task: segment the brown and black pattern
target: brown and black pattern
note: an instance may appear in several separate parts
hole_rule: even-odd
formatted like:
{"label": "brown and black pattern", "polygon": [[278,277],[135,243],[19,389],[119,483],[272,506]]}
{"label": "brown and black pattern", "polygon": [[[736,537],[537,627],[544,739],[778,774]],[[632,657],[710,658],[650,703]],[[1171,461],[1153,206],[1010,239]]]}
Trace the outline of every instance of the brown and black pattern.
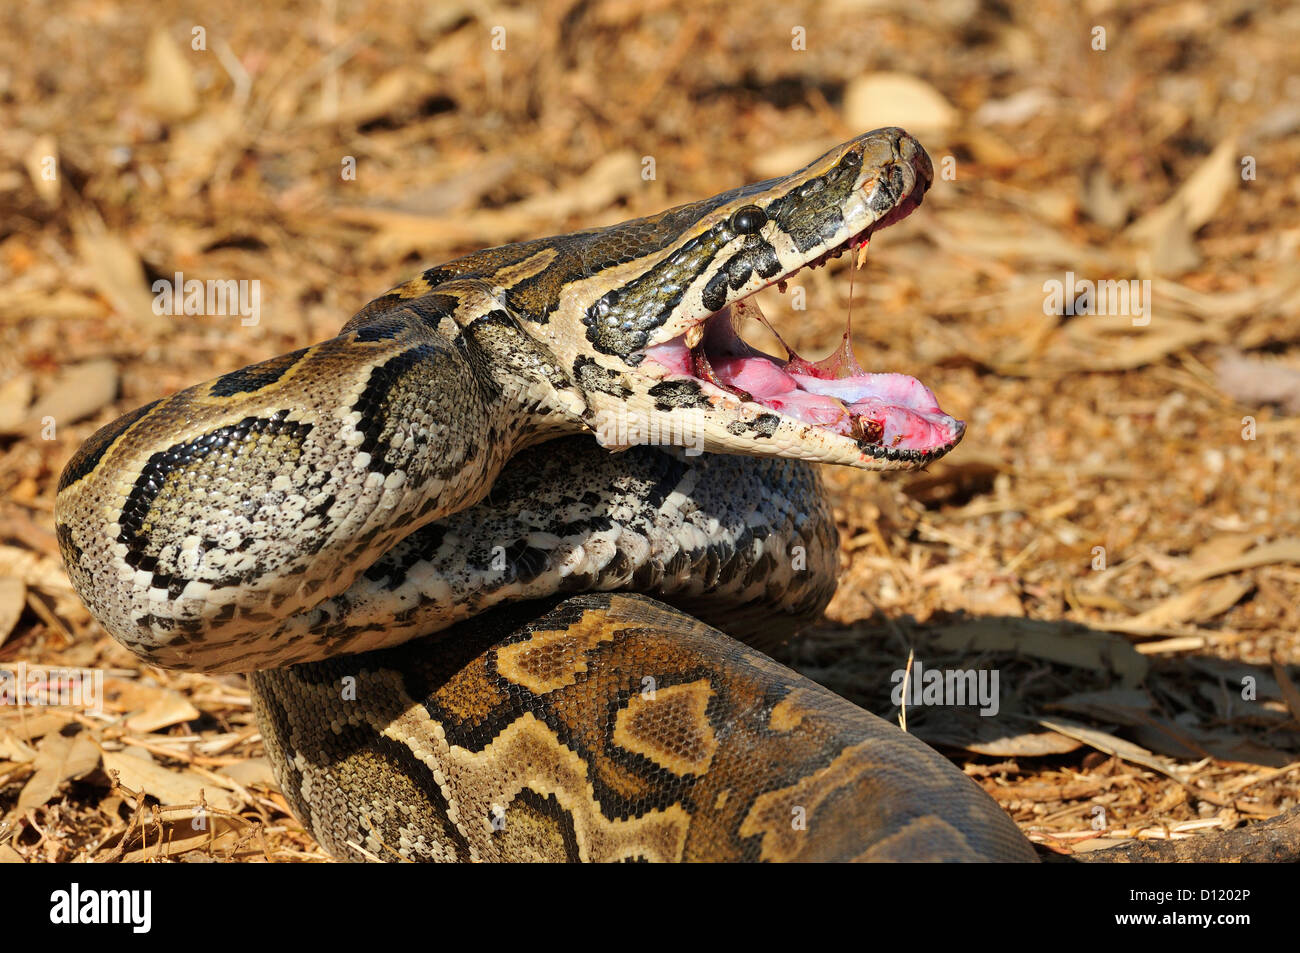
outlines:
{"label": "brown and black pattern", "polygon": [[[992,800],[927,747],[758,652],[821,611],[834,591],[837,538],[811,459],[873,469],[912,468],[920,459],[876,460],[849,440],[707,393],[696,380],[662,380],[641,368],[642,349],[696,330],[719,309],[842,249],[914,208],[933,175],[923,149],[901,130],[886,128],[849,141],[798,172],[619,225],[490,249],[429,269],[364,306],[336,337],[190,388],[130,413],[92,436],[63,471],[55,509],[56,533],[73,584],[99,622],[124,645],[153,664],[199,671],[247,672],[268,754],[292,810],[335,857],[374,860],[1030,860],[1033,851]],[[609,438],[610,455],[591,436],[609,416],[698,425],[710,455]]]}
{"label": "brown and black pattern", "polygon": [[[315,806],[295,805],[317,838],[338,856],[360,859],[394,850],[407,859],[735,861],[1034,858],[1028,843],[991,800],[969,798],[969,780],[920,742],[714,629],[642,596],[594,594],[571,598],[543,612],[530,603],[497,610],[429,642],[254,675],[255,695],[272,759],[307,775]],[[369,731],[421,739],[402,755]],[[387,780],[398,763],[415,774],[395,789]],[[400,806],[413,797],[432,814],[407,815]],[[345,699],[348,680],[355,679],[355,700]],[[367,777],[368,763],[384,768]]]}

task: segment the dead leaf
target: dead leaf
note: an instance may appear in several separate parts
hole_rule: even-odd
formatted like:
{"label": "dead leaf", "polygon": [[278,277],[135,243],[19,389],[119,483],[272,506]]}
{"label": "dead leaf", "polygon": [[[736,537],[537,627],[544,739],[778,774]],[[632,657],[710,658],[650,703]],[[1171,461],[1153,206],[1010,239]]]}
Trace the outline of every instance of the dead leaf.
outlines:
{"label": "dead leaf", "polygon": [[52,418],[58,426],[66,425],[93,415],[117,398],[119,374],[115,361],[103,359],[65,367],[42,397],[33,405],[28,416],[28,428],[41,428],[46,417]]}
{"label": "dead leaf", "polygon": [[154,30],[150,37],[146,54],[146,76],[145,99],[158,114],[170,119],[180,119],[193,114],[199,105],[193,74],[189,60],[165,29],[159,27]]}
{"label": "dead leaf", "polygon": [[432,218],[390,209],[342,207],[335,213],[339,219],[377,227],[381,230],[368,244],[366,253],[377,260],[400,256],[422,249],[469,243],[498,243],[518,238],[540,228],[553,228],[556,221],[572,217],[585,218],[630,193],[640,180],[639,160],[632,151],[623,150],[601,158],[584,174],[558,189],[498,210],[487,210],[468,215]]}
{"label": "dead leaf", "polygon": [[38,715],[30,714],[31,709],[11,709],[13,719],[7,721],[6,730],[16,738],[25,741],[30,741],[48,734],[57,733],[74,718],[73,712],[69,709],[52,709]]}
{"label": "dead leaf", "polygon": [[912,733],[929,744],[960,749],[987,756],[1008,758],[1025,757],[1044,757],[1069,753],[1080,748],[1082,743],[1053,731],[1023,731],[1009,734],[1007,728],[994,719],[976,716],[958,721],[949,719],[938,725],[923,724],[914,725]]}
{"label": "dead leaf", "polygon": [[1294,720],[1300,723],[1300,691],[1289,676],[1279,657],[1274,653],[1271,660],[1273,673],[1286,704]]}
{"label": "dead leaf", "polygon": [[170,327],[170,323],[153,311],[154,301],[140,257],[132,246],[118,234],[108,231],[95,215],[82,215],[74,221],[78,254],[89,270],[98,290],[122,316],[139,323],[144,331],[161,333]]}
{"label": "dead leaf", "polygon": [[[1243,597],[1254,589],[1254,583],[1248,580],[1232,578],[1204,584],[1170,597],[1158,605],[1126,621],[1122,630],[1132,632],[1146,628],[1161,629],[1178,623],[1204,623],[1227,611]],[[1107,628],[1115,628],[1108,623]]]}
{"label": "dead leaf", "polygon": [[910,74],[894,72],[875,72],[860,76],[851,81],[845,91],[843,111],[845,122],[850,128],[866,130],[889,126],[901,126],[921,137],[943,133],[956,123],[957,112],[942,94],[930,84]]}
{"label": "dead leaf", "polygon": [[1106,228],[1119,229],[1127,219],[1131,205],[1130,192],[1117,187],[1104,168],[1099,166],[1089,175],[1083,197],[1082,211],[1096,223]]}
{"label": "dead leaf", "polygon": [[2,645],[12,631],[23,611],[26,603],[26,587],[20,578],[0,578],[0,645]]}
{"label": "dead leaf", "polygon": [[1185,778],[1163,763],[1151,752],[1137,745],[1105,732],[1061,718],[1039,719],[1039,725],[1080,741],[1101,752],[1161,773],[1180,783],[1186,783]]}
{"label": "dead leaf", "polygon": [[28,745],[11,732],[6,731],[0,734],[0,759],[16,763],[28,763],[35,760],[38,753],[35,748]]}
{"label": "dead leaf", "polygon": [[264,757],[260,757],[240,761],[226,766],[220,769],[219,773],[228,777],[238,784],[244,787],[257,786],[277,790],[279,786],[269,761]]}
{"label": "dead leaf", "polygon": [[27,421],[29,414],[28,409],[33,395],[33,378],[29,373],[19,373],[7,379],[0,387],[0,432],[11,433],[17,432]]}
{"label": "dead leaf", "polygon": [[157,799],[162,805],[183,804],[198,804],[201,791],[209,805],[225,810],[237,810],[241,801],[229,791],[218,788],[214,782],[183,769],[167,768],[140,756],[124,751],[120,752],[104,752],[103,759],[105,771],[117,771],[120,784],[134,791],[142,791]]}
{"label": "dead leaf", "polygon": [[1194,246],[1193,237],[1196,231],[1211,219],[1226,195],[1239,184],[1237,165],[1239,150],[1236,138],[1230,136],[1222,141],[1165,203],[1143,216],[1126,230],[1125,236],[1145,249],[1150,261],[1150,270],[1163,275],[1187,270],[1199,263],[1200,257]]}
{"label": "dead leaf", "polygon": [[[195,850],[214,851],[226,850],[234,846],[247,828],[234,819],[209,813],[203,816],[203,828],[196,830],[194,820],[197,815],[188,811],[185,816],[170,818],[164,821],[162,832],[151,826],[148,832],[148,845],[126,852],[121,859],[121,863],[139,863],[162,858],[175,858]],[[111,841],[103,846],[112,846]]]}
{"label": "dead leaf", "polygon": [[986,100],[974,113],[972,123],[977,126],[998,125],[1019,125],[1054,107],[1058,100],[1044,88],[1033,87],[1020,90],[1005,98]]}
{"label": "dead leaf", "polygon": [[201,713],[180,693],[167,690],[159,690],[159,696],[147,707],[127,719],[126,726],[130,731],[148,733],[165,727],[199,718]]}
{"label": "dead leaf", "polygon": [[1033,620],[974,619],[940,625],[934,629],[931,645],[962,654],[1012,652],[1100,672],[1113,672],[1125,686],[1137,685],[1145,678],[1150,664],[1126,640],[1107,633],[1093,631],[1065,623],[1049,623]]}
{"label": "dead leaf", "polygon": [[87,732],[82,732],[71,738],[58,734],[48,734],[37,747],[37,757],[33,763],[35,772],[28,780],[19,795],[15,810],[21,812],[33,807],[42,806],[57,794],[62,783],[67,780],[81,777],[98,767],[100,760],[100,751]]}
{"label": "dead leaf", "polygon": [[1237,557],[1218,561],[1210,564],[1188,569],[1178,573],[1179,578],[1187,581],[1196,582],[1213,577],[1256,567],[1284,563],[1300,564],[1300,539],[1284,539],[1262,544]]}
{"label": "dead leaf", "polygon": [[837,141],[830,137],[822,137],[809,141],[804,141],[782,145],[770,150],[765,150],[753,156],[750,163],[750,168],[755,176],[760,179],[772,178],[787,175],[791,169],[801,168],[824,154],[836,145]]}
{"label": "dead leaf", "polygon": [[1226,351],[1221,355],[1217,370],[1217,382],[1220,389],[1236,401],[1251,406],[1275,404],[1291,414],[1300,414],[1300,368],[1293,368],[1276,362],[1249,358],[1236,351]]}

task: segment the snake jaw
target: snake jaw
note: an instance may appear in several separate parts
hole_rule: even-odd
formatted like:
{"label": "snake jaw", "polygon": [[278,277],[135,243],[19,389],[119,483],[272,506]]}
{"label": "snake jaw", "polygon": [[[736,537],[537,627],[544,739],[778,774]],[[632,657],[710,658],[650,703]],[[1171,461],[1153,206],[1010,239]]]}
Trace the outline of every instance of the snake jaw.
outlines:
{"label": "snake jaw", "polygon": [[932,391],[914,377],[896,373],[868,373],[859,366],[846,334],[842,347],[821,362],[806,361],[786,345],[787,358],[783,360],[749,346],[735,331],[736,316],[753,318],[771,327],[753,300],[745,299],[710,317],[693,348],[685,335],[648,350],[641,370],[664,381],[690,381],[712,398],[714,409],[739,421],[753,417],[753,411],[774,412],[794,429],[834,444],[851,444],[858,459],[843,461],[870,468],[875,461],[895,464],[892,468],[923,466],[953,449],[965,433],[965,424],[942,411]]}
{"label": "snake jaw", "polygon": [[[915,140],[897,130],[882,130],[859,139],[861,168],[842,213],[845,221],[863,222],[834,244],[816,255],[783,254],[778,259],[792,263],[743,288],[733,300],[683,327],[677,321],[677,335],[651,344],[634,357],[638,373],[660,381],[698,387],[731,435],[714,449],[746,453],[774,452],[769,433],[745,434],[746,422],[755,420],[754,411],[774,416],[787,431],[779,447],[813,459],[872,469],[909,469],[923,466],[950,451],[964,436],[965,424],[942,411],[931,391],[910,375],[865,372],[854,357],[847,327],[841,348],[822,362],[805,361],[787,346],[784,360],[751,348],[736,335],[735,324],[747,317],[755,318],[781,337],[762,315],[752,295],[765,286],[782,285],[803,269],[819,267],[853,249],[864,249],[873,234],[908,217],[921,203],[934,175],[929,157]],[[841,169],[852,149],[828,156],[808,168]],[[829,174],[824,172],[785,193],[800,198]],[[734,277],[733,258],[718,273]],[[775,244],[779,236],[765,233],[763,240]],[[768,211],[779,207],[779,198],[768,202]]]}

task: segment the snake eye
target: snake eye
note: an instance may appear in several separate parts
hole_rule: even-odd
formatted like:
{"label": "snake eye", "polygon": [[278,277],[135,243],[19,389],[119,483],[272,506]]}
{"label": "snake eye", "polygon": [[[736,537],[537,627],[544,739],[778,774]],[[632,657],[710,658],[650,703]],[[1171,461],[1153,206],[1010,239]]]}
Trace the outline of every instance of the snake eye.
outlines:
{"label": "snake eye", "polygon": [[767,215],[760,207],[749,205],[736,210],[731,219],[731,227],[740,234],[753,234],[759,231],[767,222]]}

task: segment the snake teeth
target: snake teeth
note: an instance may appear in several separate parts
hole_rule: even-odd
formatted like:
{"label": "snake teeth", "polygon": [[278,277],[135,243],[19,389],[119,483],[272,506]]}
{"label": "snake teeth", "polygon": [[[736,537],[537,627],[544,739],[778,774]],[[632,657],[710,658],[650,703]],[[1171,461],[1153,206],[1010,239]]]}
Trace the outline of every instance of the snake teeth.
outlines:
{"label": "snake teeth", "polygon": [[685,341],[687,348],[693,350],[699,345],[704,336],[705,324],[703,321],[691,328],[686,332]]}

